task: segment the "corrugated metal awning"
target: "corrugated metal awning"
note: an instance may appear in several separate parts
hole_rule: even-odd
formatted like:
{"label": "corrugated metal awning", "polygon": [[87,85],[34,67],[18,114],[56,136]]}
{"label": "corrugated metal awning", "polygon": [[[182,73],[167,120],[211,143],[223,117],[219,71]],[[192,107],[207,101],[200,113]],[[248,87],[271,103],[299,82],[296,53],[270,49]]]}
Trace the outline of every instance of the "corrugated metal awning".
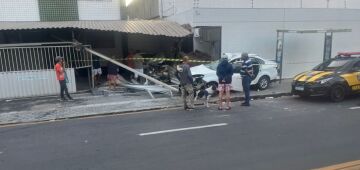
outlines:
{"label": "corrugated metal awning", "polygon": [[177,23],[169,21],[161,20],[137,20],[135,21],[72,21],[50,22],[0,22],[0,30],[20,30],[43,29],[58,29],[63,28],[84,29],[104,31],[114,31],[128,33],[137,33],[149,35],[159,35],[173,37],[184,37],[190,34],[190,32]]}

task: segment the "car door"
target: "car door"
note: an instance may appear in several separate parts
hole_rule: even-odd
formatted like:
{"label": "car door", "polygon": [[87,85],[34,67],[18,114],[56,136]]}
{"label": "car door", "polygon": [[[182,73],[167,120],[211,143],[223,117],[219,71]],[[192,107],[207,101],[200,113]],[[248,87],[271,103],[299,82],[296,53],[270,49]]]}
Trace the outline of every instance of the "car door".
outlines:
{"label": "car door", "polygon": [[360,92],[360,61],[359,61],[355,63],[353,67],[351,72],[352,76],[351,81],[350,80],[349,85],[351,82],[351,87],[354,92]]}
{"label": "car door", "polygon": [[233,65],[234,73],[232,79],[232,90],[237,91],[243,91],[242,82],[242,78],[240,74],[241,66],[240,58],[236,59],[229,62]]}

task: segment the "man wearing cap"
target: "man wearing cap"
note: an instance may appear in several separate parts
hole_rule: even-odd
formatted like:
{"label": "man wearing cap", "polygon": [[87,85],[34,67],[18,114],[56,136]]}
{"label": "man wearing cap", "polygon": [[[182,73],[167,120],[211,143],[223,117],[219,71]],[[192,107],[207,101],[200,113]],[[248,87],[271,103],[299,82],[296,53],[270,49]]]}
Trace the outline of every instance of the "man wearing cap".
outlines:
{"label": "man wearing cap", "polygon": [[58,55],[55,59],[56,62],[55,69],[57,80],[59,81],[60,87],[60,97],[61,95],[60,101],[65,101],[67,100],[64,95],[64,91],[69,100],[73,100],[73,99],[68,92],[68,89],[66,83],[66,75],[65,70],[63,66],[64,65],[64,61],[63,57],[59,56]]}
{"label": "man wearing cap", "polygon": [[245,102],[240,105],[245,106],[250,106],[250,87],[253,75],[253,67],[252,62],[248,55],[248,53],[242,53],[241,59],[242,61],[242,65],[240,73],[242,77],[242,81],[243,89],[245,96]]}
{"label": "man wearing cap", "polygon": [[189,57],[185,56],[184,58],[183,56],[183,64],[178,66],[177,69],[176,77],[179,79],[181,87],[181,91],[184,104],[184,109],[187,110],[193,110],[194,108],[194,97],[193,80],[189,64]]}

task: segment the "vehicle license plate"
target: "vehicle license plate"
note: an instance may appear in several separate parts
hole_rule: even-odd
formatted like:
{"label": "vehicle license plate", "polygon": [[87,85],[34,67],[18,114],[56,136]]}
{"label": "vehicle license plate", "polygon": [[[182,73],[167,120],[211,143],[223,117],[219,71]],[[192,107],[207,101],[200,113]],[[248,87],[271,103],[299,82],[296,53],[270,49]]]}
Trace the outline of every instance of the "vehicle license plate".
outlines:
{"label": "vehicle license plate", "polygon": [[304,86],[296,86],[295,89],[296,90],[300,91],[304,91]]}

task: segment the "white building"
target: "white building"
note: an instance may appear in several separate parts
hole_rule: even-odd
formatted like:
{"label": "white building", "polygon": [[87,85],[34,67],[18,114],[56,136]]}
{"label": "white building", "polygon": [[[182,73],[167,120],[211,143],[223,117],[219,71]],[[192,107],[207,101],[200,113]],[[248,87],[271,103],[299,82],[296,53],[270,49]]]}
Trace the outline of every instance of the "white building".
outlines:
{"label": "white building", "polygon": [[[298,30],[311,29],[352,29],[352,32],[346,33],[335,33],[333,39],[332,54],[342,51],[360,51],[360,30],[360,1],[356,0],[162,0],[159,15],[166,17],[166,19],[179,22],[181,24],[189,24],[194,28],[201,28],[195,29],[194,46],[195,50],[206,52],[217,58],[224,52],[247,52],[256,53],[268,59],[275,59],[276,46],[277,36],[276,31],[279,29],[294,29]],[[316,33],[312,34],[286,34],[284,48],[284,77],[291,77],[300,72],[309,69],[322,62],[324,49],[324,34]]]}

